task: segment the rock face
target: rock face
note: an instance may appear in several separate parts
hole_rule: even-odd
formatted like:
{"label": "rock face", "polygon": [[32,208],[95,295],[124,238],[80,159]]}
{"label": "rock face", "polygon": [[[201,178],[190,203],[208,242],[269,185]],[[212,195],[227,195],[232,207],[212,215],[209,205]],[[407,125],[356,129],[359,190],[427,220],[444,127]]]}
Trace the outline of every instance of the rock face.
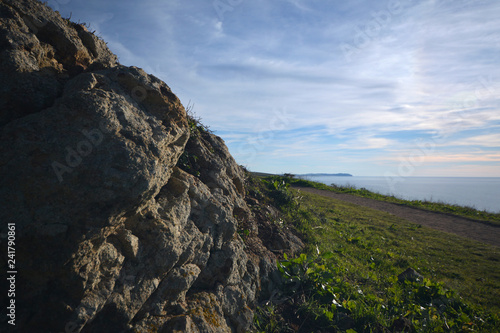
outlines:
{"label": "rock face", "polygon": [[[1,251],[7,248],[6,223],[16,223],[16,327],[21,332],[246,332],[251,325],[256,301],[272,291],[275,256],[258,237],[250,237],[244,242],[237,231],[243,224],[258,235],[258,218],[246,204],[244,173],[231,156],[221,139],[205,131],[193,133],[183,106],[165,83],[137,68],[121,66],[104,42],[80,25],[69,22],[36,0],[1,0],[0,5],[0,80],[5,83],[0,86],[0,194],[2,230]],[[291,251],[300,249],[301,241],[292,235],[281,235],[280,246]],[[196,173],[192,174],[182,170],[181,156],[196,157]],[[7,255],[2,255],[2,271],[7,272]],[[3,278],[1,285],[3,292],[9,288]],[[8,318],[4,316],[1,320],[6,327]]]}

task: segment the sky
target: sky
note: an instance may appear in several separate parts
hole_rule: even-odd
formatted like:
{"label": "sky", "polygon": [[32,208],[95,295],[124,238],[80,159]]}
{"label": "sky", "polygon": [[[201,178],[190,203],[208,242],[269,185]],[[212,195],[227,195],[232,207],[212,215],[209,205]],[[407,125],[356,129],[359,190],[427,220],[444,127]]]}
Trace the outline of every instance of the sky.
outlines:
{"label": "sky", "polygon": [[96,34],[104,39],[123,65],[140,67],[164,81],[181,100],[202,122],[223,139],[237,162],[252,171],[275,173],[350,173],[357,176],[407,177],[411,176],[500,177],[500,2],[496,0],[420,0],[345,1],[321,0],[168,0],[49,0],[48,5],[73,21],[87,23]]}

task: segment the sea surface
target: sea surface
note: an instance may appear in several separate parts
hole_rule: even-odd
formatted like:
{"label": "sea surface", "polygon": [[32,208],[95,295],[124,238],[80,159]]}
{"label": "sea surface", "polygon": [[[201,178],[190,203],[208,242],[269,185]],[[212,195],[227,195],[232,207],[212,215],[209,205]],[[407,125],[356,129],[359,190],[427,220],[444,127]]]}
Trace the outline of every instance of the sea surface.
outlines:
{"label": "sea surface", "polygon": [[352,186],[356,188],[365,188],[371,191],[386,195],[392,195],[399,198],[409,200],[425,200],[472,207],[477,209],[496,213],[500,213],[500,177],[403,177],[397,178],[375,177],[367,177],[355,176],[351,177],[327,176],[300,176],[309,180],[323,183],[329,185],[334,184],[340,186]]}

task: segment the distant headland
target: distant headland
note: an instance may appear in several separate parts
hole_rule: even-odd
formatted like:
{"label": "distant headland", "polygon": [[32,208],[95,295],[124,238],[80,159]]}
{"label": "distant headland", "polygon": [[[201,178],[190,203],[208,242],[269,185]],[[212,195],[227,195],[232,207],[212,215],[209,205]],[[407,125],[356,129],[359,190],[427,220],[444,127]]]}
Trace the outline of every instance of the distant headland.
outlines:
{"label": "distant headland", "polygon": [[[286,176],[294,178],[295,177],[320,176],[318,177],[331,176],[350,177],[354,176],[348,173],[317,173],[297,174],[285,173],[280,175],[285,176]],[[250,172],[254,175],[260,177],[276,176],[277,174],[268,173],[260,172]]]}

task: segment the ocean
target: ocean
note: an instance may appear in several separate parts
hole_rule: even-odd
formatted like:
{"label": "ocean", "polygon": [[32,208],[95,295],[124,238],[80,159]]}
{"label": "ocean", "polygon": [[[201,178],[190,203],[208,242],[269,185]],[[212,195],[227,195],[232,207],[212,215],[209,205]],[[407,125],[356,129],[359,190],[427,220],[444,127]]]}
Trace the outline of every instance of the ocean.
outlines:
{"label": "ocean", "polygon": [[334,184],[340,186],[352,186],[356,188],[365,188],[371,191],[386,195],[392,195],[398,198],[409,200],[426,200],[434,202],[441,202],[463,206],[467,206],[495,213],[500,213],[500,177],[403,177],[394,179],[383,177],[367,177],[355,176],[351,177],[333,176],[309,176],[300,176],[309,180],[323,183],[329,185]]}

